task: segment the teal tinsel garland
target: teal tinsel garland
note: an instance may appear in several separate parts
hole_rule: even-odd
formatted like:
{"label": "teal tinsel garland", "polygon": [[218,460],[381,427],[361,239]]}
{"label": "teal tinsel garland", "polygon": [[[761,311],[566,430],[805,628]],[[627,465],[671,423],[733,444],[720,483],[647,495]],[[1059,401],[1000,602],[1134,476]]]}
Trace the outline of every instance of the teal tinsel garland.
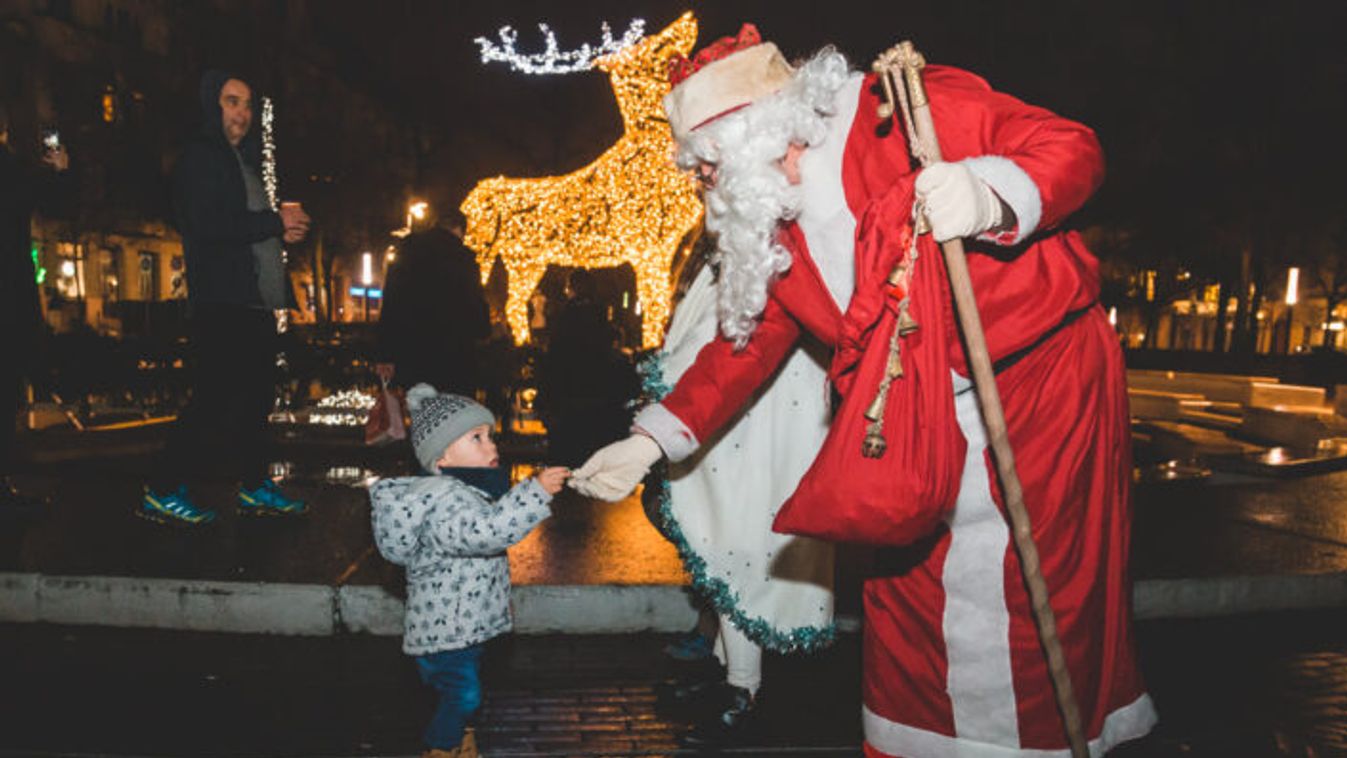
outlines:
{"label": "teal tinsel garland", "polygon": [[[729,617],[733,624],[753,641],[766,649],[784,653],[793,652],[812,652],[832,644],[836,638],[836,626],[832,623],[820,628],[807,626],[781,631],[760,617],[750,617],[741,610],[738,596],[725,581],[709,574],[705,560],[695,552],[683,534],[672,509],[670,486],[667,477],[660,481],[659,504],[658,512],[663,522],[665,535],[673,542],[691,578],[694,591],[708,601],[717,613]],[[638,370],[642,379],[642,394],[645,402],[659,402],[671,391],[663,376],[663,352],[656,351],[638,363]]]}

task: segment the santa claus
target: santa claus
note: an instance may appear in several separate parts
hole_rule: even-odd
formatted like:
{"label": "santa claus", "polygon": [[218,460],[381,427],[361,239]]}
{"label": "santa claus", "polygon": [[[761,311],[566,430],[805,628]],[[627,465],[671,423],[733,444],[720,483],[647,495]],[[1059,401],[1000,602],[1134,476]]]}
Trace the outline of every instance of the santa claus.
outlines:
{"label": "santa claus", "polygon": [[[945,161],[916,171],[901,130],[877,114],[883,94],[874,77],[854,72],[840,53],[828,47],[795,68],[748,26],[677,66],[665,107],[679,147],[678,160],[704,182],[708,229],[716,235],[720,270],[716,293],[719,337],[703,348],[666,398],[638,412],[631,437],[597,452],[570,480],[581,493],[612,500],[626,496],[659,457],[678,462],[697,452],[773,373],[804,331],[835,348],[829,376],[841,394],[866,393],[865,356],[887,338],[877,324],[890,268],[908,246],[918,269],[907,294],[919,312],[920,338],[903,343],[917,359],[900,381],[928,392],[891,395],[895,423],[886,428],[892,449],[918,452],[863,461],[859,440],[841,440],[843,455],[808,470],[789,506],[823,515],[848,508],[861,485],[892,500],[893,511],[838,536],[894,545],[881,575],[865,581],[864,692],[865,751],[870,756],[1067,756],[1069,750],[1014,549],[958,331],[953,325],[934,241],[967,238],[970,269],[1064,654],[1093,756],[1149,732],[1157,717],[1137,670],[1130,624],[1129,537],[1130,438],[1121,352],[1098,302],[1098,262],[1063,224],[1102,181],[1104,160],[1090,129],[997,92],[970,72],[930,65],[924,79]],[[914,235],[912,208],[920,202],[931,225],[931,235]]]}

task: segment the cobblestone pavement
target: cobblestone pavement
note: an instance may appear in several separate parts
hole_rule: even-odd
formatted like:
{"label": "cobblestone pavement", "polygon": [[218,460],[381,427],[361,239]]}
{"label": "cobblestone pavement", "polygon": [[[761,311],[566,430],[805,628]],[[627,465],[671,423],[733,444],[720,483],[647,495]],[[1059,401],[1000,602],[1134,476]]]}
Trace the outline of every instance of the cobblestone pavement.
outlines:
{"label": "cobblestone pavement", "polygon": [[[267,637],[26,624],[0,626],[0,756],[413,756],[432,702],[394,638],[354,636],[331,638]],[[1150,623],[1139,626],[1142,660],[1162,721],[1154,736],[1114,751],[1115,758],[1323,758],[1347,755],[1347,611]],[[487,700],[480,719],[481,743],[487,756],[693,755],[678,742],[686,728],[685,715],[662,709],[657,691],[680,670],[659,653],[670,635],[513,637],[491,647],[486,664]],[[845,634],[837,648],[806,658],[767,657],[761,718],[742,742],[722,752],[736,756],[858,756],[858,637]]]}

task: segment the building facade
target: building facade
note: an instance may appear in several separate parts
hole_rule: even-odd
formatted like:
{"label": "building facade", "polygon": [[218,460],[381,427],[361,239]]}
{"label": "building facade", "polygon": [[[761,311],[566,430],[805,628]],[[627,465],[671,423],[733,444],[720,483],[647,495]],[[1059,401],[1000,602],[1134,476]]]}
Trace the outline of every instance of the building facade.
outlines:
{"label": "building facade", "polygon": [[197,81],[208,67],[239,71],[254,87],[254,129],[261,128],[260,96],[269,95],[277,107],[275,127],[281,197],[305,203],[323,243],[305,242],[289,252],[300,320],[358,320],[364,313],[337,272],[357,269],[362,250],[383,249],[402,216],[415,174],[417,124],[378,98],[379,82],[348,82],[340,46],[329,41],[304,0],[179,3],[168,0],[12,0],[0,7],[0,99],[11,115],[11,144],[20,155],[36,161],[41,135],[55,128],[69,151],[79,191],[69,218],[35,218],[33,235],[44,313],[57,333],[85,325],[108,335],[133,334],[168,319],[180,319],[187,292],[181,240],[173,226],[168,178],[182,142],[199,123]]}

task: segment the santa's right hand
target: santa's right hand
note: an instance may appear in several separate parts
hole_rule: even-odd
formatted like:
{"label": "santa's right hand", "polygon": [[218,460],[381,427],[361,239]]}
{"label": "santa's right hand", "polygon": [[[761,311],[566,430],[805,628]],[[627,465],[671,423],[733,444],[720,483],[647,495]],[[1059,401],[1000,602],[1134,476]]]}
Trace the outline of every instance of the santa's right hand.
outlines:
{"label": "santa's right hand", "polygon": [[578,492],[589,497],[615,502],[629,495],[649,471],[650,467],[664,454],[654,440],[643,434],[633,434],[627,438],[604,447],[597,451],[579,468],[574,470],[568,484]]}

